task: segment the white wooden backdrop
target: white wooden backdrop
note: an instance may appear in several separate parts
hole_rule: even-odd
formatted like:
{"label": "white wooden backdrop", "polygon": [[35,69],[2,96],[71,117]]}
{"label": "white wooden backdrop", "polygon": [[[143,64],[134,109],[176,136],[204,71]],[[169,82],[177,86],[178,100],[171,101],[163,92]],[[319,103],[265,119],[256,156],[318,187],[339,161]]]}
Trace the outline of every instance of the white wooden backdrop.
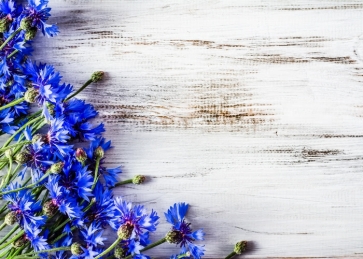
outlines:
{"label": "white wooden backdrop", "polygon": [[[252,244],[244,258],[291,257],[363,258],[363,5],[363,1],[320,1],[298,0],[294,1],[236,0],[113,0],[53,1],[49,4],[53,9],[53,20],[58,23],[61,33],[56,39],[37,39],[35,58],[55,65],[63,74],[64,80],[79,86],[97,69],[108,72],[104,82],[89,87],[81,95],[101,110],[98,120],[106,123],[107,137],[113,141],[115,148],[107,156],[108,166],[122,165],[124,179],[140,174],[149,175],[149,180],[146,185],[121,187],[116,193],[131,201],[144,203],[150,209],[154,207],[160,214],[175,202],[184,201],[192,204],[188,218],[195,228],[203,227],[206,233],[205,247],[207,251],[206,258],[220,258],[230,252],[237,240],[250,240]],[[173,246],[165,244],[151,254],[164,258],[177,249]],[[159,232],[151,237],[154,241],[169,229],[162,216]]]}

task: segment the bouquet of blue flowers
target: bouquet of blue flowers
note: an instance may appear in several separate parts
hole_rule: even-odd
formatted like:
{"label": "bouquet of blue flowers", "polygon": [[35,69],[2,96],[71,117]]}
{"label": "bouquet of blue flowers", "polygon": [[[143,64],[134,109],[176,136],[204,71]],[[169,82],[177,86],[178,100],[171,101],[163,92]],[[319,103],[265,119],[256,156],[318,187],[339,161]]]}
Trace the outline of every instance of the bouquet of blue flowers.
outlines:
{"label": "bouquet of blue flowers", "polygon": [[[63,259],[68,258],[76,259],[125,258],[147,259],[146,251],[164,243],[177,244],[180,248],[169,258],[201,258],[205,251],[203,247],[194,243],[203,240],[204,234],[202,229],[193,230],[185,218],[188,210],[188,203],[175,203],[164,213],[166,220],[170,225],[170,231],[155,242],[150,241],[150,234],[156,231],[159,219],[158,214],[152,210],[148,212],[142,205],[134,205],[119,197],[113,197],[112,189],[125,184],[142,184],[146,176],[138,175],[129,180],[119,181],[120,167],[108,168],[104,167],[105,154],[111,147],[111,142],[101,137],[105,129],[104,124],[95,125],[90,121],[98,115],[94,107],[83,100],[77,99],[77,95],[90,84],[101,81],[104,73],[100,71],[94,72],[88,81],[76,91],[72,85],[60,82],[62,78],[52,65],[35,62],[30,59],[32,51],[32,41],[39,31],[44,35],[52,37],[58,34],[58,26],[46,24],[51,12],[47,0],[28,0],[27,6],[19,5],[11,0],[1,0],[0,5],[0,72],[0,134],[9,136],[0,149],[0,167],[3,171],[0,184],[0,194],[3,204],[0,208],[0,228],[6,234],[0,241],[0,258],[28,259],[41,258]],[[103,232],[108,227],[116,232],[112,245],[106,246]],[[230,258],[237,254],[241,254],[246,248],[246,241],[236,243],[232,253],[225,258]]]}

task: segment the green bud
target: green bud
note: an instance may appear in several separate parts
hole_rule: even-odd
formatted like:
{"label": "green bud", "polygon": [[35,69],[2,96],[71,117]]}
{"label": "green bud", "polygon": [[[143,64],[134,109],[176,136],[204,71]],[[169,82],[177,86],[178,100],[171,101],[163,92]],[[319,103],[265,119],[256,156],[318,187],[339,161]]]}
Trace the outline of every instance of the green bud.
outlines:
{"label": "green bud", "polygon": [[93,82],[97,82],[101,80],[102,80],[103,76],[104,76],[104,72],[102,71],[97,71],[93,73],[91,77],[91,79]]}
{"label": "green bud", "polygon": [[87,159],[87,155],[85,151],[81,148],[77,148],[76,153],[76,157],[77,161],[78,161],[83,164]]}
{"label": "green bud", "polygon": [[123,248],[119,246],[115,248],[114,253],[114,257],[118,259],[125,258],[127,254],[127,250],[126,250]]}
{"label": "green bud", "polygon": [[11,158],[13,157],[13,150],[11,149],[7,149],[4,154],[6,158],[10,159]]}
{"label": "green bud", "polygon": [[26,244],[28,241],[25,237],[25,235],[20,238],[16,240],[12,243],[12,246],[15,248],[19,248]]}
{"label": "green bud", "polygon": [[141,184],[145,181],[146,177],[142,175],[139,175],[135,176],[132,180],[133,184]]}
{"label": "green bud", "polygon": [[30,160],[30,156],[28,152],[26,151],[21,151],[21,152],[15,155],[15,161],[20,164],[23,164],[29,161]]}
{"label": "green bud", "polygon": [[55,112],[54,110],[55,106],[54,104],[47,102],[46,105],[48,111],[51,116],[54,116]]}
{"label": "green bud", "polygon": [[27,17],[26,17],[22,19],[20,23],[20,28],[25,31],[31,30],[33,28],[31,19]]}
{"label": "green bud", "polygon": [[183,236],[181,232],[177,230],[172,230],[167,233],[165,237],[167,242],[170,243],[174,244],[178,244],[183,240]]}
{"label": "green bud", "polygon": [[28,89],[25,93],[24,97],[25,101],[29,102],[30,103],[34,103],[38,95],[38,91],[33,88],[29,88],[31,89]]}
{"label": "green bud", "polygon": [[117,232],[118,237],[123,240],[126,240],[130,238],[132,234],[134,227],[133,225],[129,224],[125,224],[121,226],[120,226]]}
{"label": "green bud", "polygon": [[236,244],[234,248],[234,252],[237,254],[241,254],[246,251],[247,243],[247,241],[241,241],[237,243]]}
{"label": "green bud", "polygon": [[25,40],[28,41],[34,39],[36,35],[38,30],[37,29],[36,27],[31,27],[30,29],[25,32]]}
{"label": "green bud", "polygon": [[5,17],[1,19],[0,20],[0,33],[6,32],[8,29],[8,27],[11,21],[6,17]]}
{"label": "green bud", "polygon": [[71,251],[72,255],[80,255],[84,253],[82,249],[80,244],[76,242],[74,243],[72,243],[71,247]]}
{"label": "green bud", "polygon": [[59,206],[55,205],[51,200],[46,202],[43,205],[42,210],[44,214],[45,215],[49,217],[52,217],[57,211],[58,207]]}
{"label": "green bud", "polygon": [[63,162],[59,162],[54,164],[49,168],[51,169],[49,169],[51,173],[56,174],[57,174],[61,173],[64,166],[64,163]]}
{"label": "green bud", "polygon": [[100,145],[99,148],[98,146],[94,152],[95,159],[102,159],[104,156],[104,151],[102,147]]}
{"label": "green bud", "polygon": [[4,221],[6,224],[10,226],[11,225],[12,225],[17,222],[18,219],[16,213],[12,211],[13,212],[8,212],[10,213],[6,214]]}

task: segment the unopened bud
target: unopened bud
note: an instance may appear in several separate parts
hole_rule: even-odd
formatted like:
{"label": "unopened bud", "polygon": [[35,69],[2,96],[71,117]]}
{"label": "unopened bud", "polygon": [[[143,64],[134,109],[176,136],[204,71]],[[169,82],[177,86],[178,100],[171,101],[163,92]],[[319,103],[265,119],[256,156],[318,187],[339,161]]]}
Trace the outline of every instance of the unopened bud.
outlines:
{"label": "unopened bud", "polygon": [[36,35],[38,30],[37,29],[36,27],[31,27],[30,29],[25,32],[25,37],[24,35],[25,40],[29,41],[30,40],[34,39]]}
{"label": "unopened bud", "polygon": [[135,176],[132,180],[133,184],[141,184],[145,181],[146,177],[142,175],[139,175]]}
{"label": "unopened bud", "polygon": [[80,244],[76,242],[72,244],[71,247],[71,251],[72,255],[80,255],[84,253],[82,249]]}
{"label": "unopened bud", "polygon": [[247,241],[241,241],[237,243],[236,244],[234,248],[234,252],[237,254],[241,254],[246,251],[247,245]]}
{"label": "unopened bud", "polygon": [[29,153],[25,151],[21,151],[21,152],[15,155],[15,161],[20,164],[23,164],[29,161],[30,161],[31,158],[30,157]]}
{"label": "unopened bud", "polygon": [[125,224],[121,226],[120,226],[117,232],[118,237],[123,240],[126,240],[130,238],[134,229],[134,226],[130,224]]}
{"label": "unopened bud", "polygon": [[15,212],[13,211],[11,212],[10,212],[7,214],[6,215],[4,221],[6,224],[10,226],[11,225],[12,225],[17,222],[18,218],[17,220],[17,216]]}
{"label": "unopened bud", "polygon": [[97,71],[93,73],[91,77],[91,79],[93,82],[97,82],[101,80],[102,80],[103,76],[104,76],[104,72],[102,71]]}
{"label": "unopened bud", "polygon": [[26,17],[22,19],[20,23],[20,27],[22,30],[27,31],[33,28],[32,24],[32,20],[30,18]]}
{"label": "unopened bud", "polygon": [[26,244],[28,241],[25,236],[22,236],[22,237],[16,240],[12,243],[12,246],[16,248],[19,248]]}
{"label": "unopened bud", "polygon": [[7,149],[4,153],[5,157],[9,159],[13,157],[13,150],[11,149]]}
{"label": "unopened bud", "polygon": [[98,146],[94,152],[94,155],[96,160],[98,159],[102,159],[104,156],[104,151],[102,147],[100,145],[99,148]]}
{"label": "unopened bud", "polygon": [[118,259],[125,258],[127,254],[127,250],[119,246],[115,248],[114,253],[114,257]]}
{"label": "unopened bud", "polygon": [[168,243],[177,244],[179,244],[183,239],[183,235],[180,231],[176,230],[171,230],[173,231],[169,231],[166,235],[165,238]]}
{"label": "unopened bud", "polygon": [[28,89],[25,93],[24,96],[25,101],[30,102],[28,103],[33,103],[35,102],[38,95],[38,91],[33,88]]}
{"label": "unopened bud", "polygon": [[76,156],[76,160],[83,164],[87,159],[87,155],[85,151],[81,148],[77,148],[75,155]]}
{"label": "unopened bud", "polygon": [[51,103],[47,102],[46,105],[48,111],[51,116],[54,116],[55,112],[54,107],[55,109],[55,105]]}
{"label": "unopened bud", "polygon": [[52,217],[57,212],[58,208],[56,204],[55,205],[52,201],[48,201],[43,204],[42,210],[44,214],[45,215],[49,217]]}
{"label": "unopened bud", "polygon": [[51,173],[56,174],[57,174],[61,173],[64,166],[64,163],[63,162],[59,162],[54,164],[49,168],[51,169],[49,169]]}

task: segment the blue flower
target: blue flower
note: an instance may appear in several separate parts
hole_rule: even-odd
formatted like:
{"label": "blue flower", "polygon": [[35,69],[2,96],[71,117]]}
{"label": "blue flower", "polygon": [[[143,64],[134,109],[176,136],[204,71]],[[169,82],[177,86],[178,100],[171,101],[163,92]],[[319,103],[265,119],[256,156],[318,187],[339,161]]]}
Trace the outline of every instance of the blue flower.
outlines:
{"label": "blue flower", "polygon": [[97,245],[104,245],[103,241],[107,240],[107,238],[104,238],[102,237],[103,231],[100,231],[101,229],[100,225],[94,222],[92,222],[89,226],[88,228],[80,230],[83,237],[83,241],[86,242],[87,246],[92,246],[97,247]]}
{"label": "blue flower", "polygon": [[63,118],[56,118],[50,121],[50,127],[46,135],[45,140],[44,138],[45,143],[49,145],[49,151],[61,157],[66,156],[72,149],[72,145],[67,145],[67,141],[70,137],[69,138],[68,132],[63,126],[64,121]]}
{"label": "blue flower", "polygon": [[30,18],[33,27],[35,27],[42,31],[43,35],[47,35],[48,37],[52,37],[58,34],[59,33],[58,28],[56,25],[50,25],[46,23],[46,22],[50,16],[50,12],[51,8],[47,7],[48,1],[49,0],[38,0],[36,4],[36,0],[28,0],[28,7],[24,10],[23,14],[24,12],[25,17]]}
{"label": "blue flower", "polygon": [[172,231],[177,231],[179,234],[177,240],[173,240],[182,247],[182,252],[185,253],[189,251],[192,256],[197,259],[200,259],[203,254],[204,256],[204,248],[193,244],[194,240],[204,240],[204,233],[202,229],[196,230],[197,231],[192,231],[190,224],[185,221],[185,216],[188,210],[188,204],[184,203],[173,204],[165,214],[166,219],[172,226]]}
{"label": "blue flower", "polygon": [[31,245],[34,249],[35,251],[39,251],[47,249],[51,248],[50,247],[47,242],[46,237],[45,239],[42,235],[38,235],[41,233],[41,229],[38,228],[34,226],[30,226],[25,229],[26,239],[30,241]]}
{"label": "blue flower", "polygon": [[153,211],[149,214],[146,213],[146,211],[142,205],[137,205],[133,207],[132,204],[122,200],[122,198],[118,197],[115,200],[115,204],[117,211],[116,210],[117,220],[117,228],[123,225],[127,225],[132,227],[133,229],[132,233],[131,238],[135,238],[141,235],[146,231],[152,232],[156,230],[156,226],[158,225],[158,221],[159,217],[157,215],[155,211]]}

